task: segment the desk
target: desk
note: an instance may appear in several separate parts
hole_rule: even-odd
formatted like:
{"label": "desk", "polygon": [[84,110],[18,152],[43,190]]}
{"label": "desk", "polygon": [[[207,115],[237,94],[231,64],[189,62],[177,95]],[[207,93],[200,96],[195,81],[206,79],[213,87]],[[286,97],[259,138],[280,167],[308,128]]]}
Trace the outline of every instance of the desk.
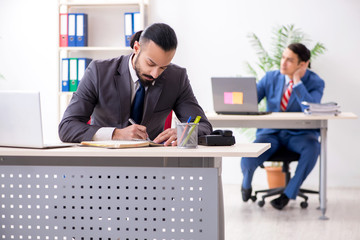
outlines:
{"label": "desk", "polygon": [[320,129],[321,142],[320,165],[320,206],[322,213],[321,219],[328,219],[325,215],[326,211],[326,183],[327,177],[326,173],[327,165],[327,138],[328,120],[345,119],[356,119],[357,117],[355,114],[347,112],[342,113],[338,116],[326,115],[306,115],[300,112],[281,113],[275,112],[270,114],[253,116],[247,115],[227,115],[207,114],[208,119],[214,128],[234,127],[249,128],[267,128],[290,129]]}
{"label": "desk", "polygon": [[211,239],[224,240],[224,217],[221,175],[221,157],[256,157],[270,148],[270,144],[238,144],[228,147],[208,147],[200,146],[196,149],[179,149],[175,147],[155,147],[124,149],[109,149],[85,147],[74,147],[42,150],[15,148],[0,148],[0,239],[12,239],[101,240],[114,240]]}

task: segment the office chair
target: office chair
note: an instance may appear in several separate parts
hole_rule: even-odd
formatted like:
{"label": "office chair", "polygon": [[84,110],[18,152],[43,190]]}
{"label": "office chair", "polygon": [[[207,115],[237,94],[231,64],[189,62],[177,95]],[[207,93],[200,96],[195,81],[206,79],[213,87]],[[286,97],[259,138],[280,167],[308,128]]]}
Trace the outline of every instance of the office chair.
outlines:
{"label": "office chair", "polygon": [[164,130],[165,130],[169,128],[171,128],[172,119],[172,115],[173,111],[171,111],[167,117],[165,121]]}
{"label": "office chair", "polygon": [[[291,175],[289,167],[290,163],[294,161],[298,161],[298,160],[300,156],[299,154],[289,150],[285,148],[281,148],[271,156],[267,161],[276,162],[281,162],[283,163],[282,170],[285,174],[285,181],[286,185],[287,185],[291,178]],[[254,201],[256,201],[258,192],[259,193],[267,193],[261,196],[262,200],[258,201],[258,206],[263,207],[265,203],[265,198],[283,193],[285,189],[286,186],[284,187],[274,188],[255,191],[255,195],[250,198]],[[320,192],[311,190],[305,189],[300,188],[298,195],[300,197],[304,199],[305,200],[300,203],[301,208],[307,208],[308,204],[307,202],[308,198],[304,193],[317,194]],[[259,167],[264,168],[264,164]]]}

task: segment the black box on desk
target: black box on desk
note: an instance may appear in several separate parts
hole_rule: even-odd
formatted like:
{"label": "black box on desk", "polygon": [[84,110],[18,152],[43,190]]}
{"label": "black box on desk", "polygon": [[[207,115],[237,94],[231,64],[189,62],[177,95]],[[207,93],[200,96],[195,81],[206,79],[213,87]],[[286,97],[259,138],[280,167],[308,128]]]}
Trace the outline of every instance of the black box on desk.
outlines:
{"label": "black box on desk", "polygon": [[208,135],[200,136],[198,140],[198,144],[200,145],[211,146],[230,146],[235,144],[235,139],[233,135],[232,137],[232,131],[228,130],[222,131],[224,130],[217,130]]}

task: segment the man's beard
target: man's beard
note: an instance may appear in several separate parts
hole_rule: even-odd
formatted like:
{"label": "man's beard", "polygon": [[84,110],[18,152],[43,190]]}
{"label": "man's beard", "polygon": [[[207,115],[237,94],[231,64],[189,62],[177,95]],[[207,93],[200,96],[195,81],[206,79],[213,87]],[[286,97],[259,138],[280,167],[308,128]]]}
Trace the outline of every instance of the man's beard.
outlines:
{"label": "man's beard", "polygon": [[152,76],[144,74],[142,75],[148,78],[153,80],[153,81],[151,81],[143,79],[141,76],[140,70],[138,66],[138,57],[140,56],[140,52],[139,54],[135,61],[135,70],[136,74],[139,79],[141,83],[144,87],[147,87],[153,84],[153,83],[154,79],[155,80]]}

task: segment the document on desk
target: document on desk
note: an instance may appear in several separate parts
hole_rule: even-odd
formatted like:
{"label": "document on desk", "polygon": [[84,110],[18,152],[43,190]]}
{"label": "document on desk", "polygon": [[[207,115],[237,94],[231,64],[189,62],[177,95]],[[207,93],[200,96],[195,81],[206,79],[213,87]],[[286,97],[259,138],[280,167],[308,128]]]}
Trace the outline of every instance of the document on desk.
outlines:
{"label": "document on desk", "polygon": [[318,103],[312,103],[304,101],[303,100],[302,104],[307,107],[304,111],[305,114],[310,115],[335,115],[335,116],[341,113],[340,108],[340,107],[336,102]]}
{"label": "document on desk", "polygon": [[105,148],[130,148],[149,147],[155,147],[164,146],[164,144],[159,144],[152,141],[135,139],[133,140],[118,140],[98,141],[84,141],[79,144],[82,146],[100,147]]}

